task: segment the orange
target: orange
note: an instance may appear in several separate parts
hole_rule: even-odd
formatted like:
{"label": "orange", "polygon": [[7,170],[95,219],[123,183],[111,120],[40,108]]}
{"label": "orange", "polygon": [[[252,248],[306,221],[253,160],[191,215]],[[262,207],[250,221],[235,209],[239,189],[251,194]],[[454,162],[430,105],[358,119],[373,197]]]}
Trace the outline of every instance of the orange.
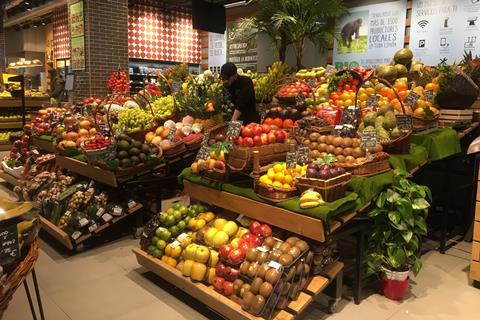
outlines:
{"label": "orange", "polygon": [[284,181],[284,176],[283,172],[277,172],[275,175],[275,181],[277,181],[283,183]]}
{"label": "orange", "polygon": [[432,83],[427,83],[425,86],[425,90],[429,90],[433,91],[434,89],[434,84]]}
{"label": "orange", "polygon": [[387,94],[386,96],[391,100],[396,98],[396,95],[393,89],[389,88],[388,89]]}
{"label": "orange", "polygon": [[366,92],[368,95],[372,95],[376,93],[375,89],[371,87],[367,87],[369,88],[366,88]]}
{"label": "orange", "polygon": [[284,183],[287,184],[292,184],[293,178],[290,174],[288,174],[284,176]]}
{"label": "orange", "polygon": [[359,94],[359,100],[361,101],[365,101],[369,98],[368,97],[367,93],[363,93]]}
{"label": "orange", "polygon": [[264,122],[265,124],[272,125],[274,121],[272,118],[268,117],[264,120]]}
{"label": "orange", "polygon": [[424,110],[422,109],[425,108],[426,104],[424,100],[422,99],[418,99],[416,105],[414,107],[415,110],[420,108],[420,109]]}
{"label": "orange", "polygon": [[340,100],[336,101],[336,106],[339,107],[343,107],[344,105],[344,104],[343,100]]}
{"label": "orange", "polygon": [[380,94],[385,97],[388,95],[389,88],[387,87],[382,87],[380,90]]}
{"label": "orange", "polygon": [[343,92],[340,97],[340,99],[345,101],[346,100],[350,98],[350,96],[348,92]]}
{"label": "orange", "polygon": [[403,91],[408,89],[407,84],[405,82],[401,81],[396,81],[395,85],[394,83],[394,88],[398,91]]}
{"label": "orange", "polygon": [[278,127],[278,128],[282,128],[283,124],[283,120],[280,118],[278,117],[274,119],[272,125],[274,125]]}
{"label": "orange", "polygon": [[344,106],[349,106],[353,105],[353,101],[350,99],[348,99],[344,101]]}
{"label": "orange", "polygon": [[295,124],[294,123],[292,119],[287,119],[283,121],[283,128],[286,129],[291,127]]}
{"label": "orange", "polygon": [[401,90],[403,91],[399,91],[398,94],[403,102],[404,98],[405,99],[408,94],[406,90]]}
{"label": "orange", "polygon": [[434,92],[438,92],[440,90],[440,86],[436,83],[434,83],[433,86],[433,90]]}

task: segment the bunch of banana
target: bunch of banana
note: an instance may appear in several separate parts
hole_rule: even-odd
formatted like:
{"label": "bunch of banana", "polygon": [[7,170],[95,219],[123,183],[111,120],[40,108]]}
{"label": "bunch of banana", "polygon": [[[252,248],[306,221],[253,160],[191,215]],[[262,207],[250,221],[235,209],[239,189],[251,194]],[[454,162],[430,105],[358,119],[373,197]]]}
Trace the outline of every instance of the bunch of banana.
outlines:
{"label": "bunch of banana", "polygon": [[313,208],[323,204],[325,204],[325,202],[320,194],[312,189],[307,189],[309,190],[304,191],[300,197],[300,208],[305,209]]}

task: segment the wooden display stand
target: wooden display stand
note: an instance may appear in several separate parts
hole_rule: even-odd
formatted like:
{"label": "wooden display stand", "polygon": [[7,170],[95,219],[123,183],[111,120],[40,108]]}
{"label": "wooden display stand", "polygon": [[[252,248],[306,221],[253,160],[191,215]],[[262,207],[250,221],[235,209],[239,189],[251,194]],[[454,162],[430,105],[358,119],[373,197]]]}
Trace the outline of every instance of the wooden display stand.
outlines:
{"label": "wooden display stand", "polygon": [[[203,303],[227,319],[232,320],[259,320],[264,318],[254,316],[243,310],[238,304],[217,292],[210,286],[197,282],[192,282],[190,278],[184,277],[180,271],[162,262],[161,260],[149,255],[138,247],[132,250],[136,256],[138,263],[148,270],[153,272],[170,283]],[[308,285],[295,301],[291,301],[285,310],[275,311],[272,320],[289,320],[294,319],[313,302],[315,297],[323,291],[327,286],[343,269],[343,264],[340,262],[336,262],[326,270],[328,277],[314,276]]]}
{"label": "wooden display stand", "polygon": [[326,234],[337,229],[343,224],[352,219],[356,216],[356,212],[340,217],[331,223],[328,230],[321,220],[297,213],[265,203],[260,202],[244,197],[227,192],[213,189],[184,180],[184,193],[192,198],[212,205],[227,209],[236,213],[245,215],[246,216],[297,234],[321,242],[326,241]]}
{"label": "wooden display stand", "polygon": [[476,203],[474,221],[474,226],[472,246],[472,251],[470,271],[470,277],[480,288],[480,172],[477,178],[477,186]]}
{"label": "wooden display stand", "polygon": [[35,136],[33,136],[31,140],[31,145],[41,150],[43,150],[51,153],[55,153],[55,148],[52,142],[50,141],[43,140]]}
{"label": "wooden display stand", "polygon": [[103,224],[96,229],[92,232],[81,236],[75,240],[70,237],[67,233],[44,217],[40,216],[42,227],[45,231],[51,235],[69,250],[73,250],[77,246],[90,238],[120,221],[143,208],[143,204],[138,204],[128,210],[128,213],[118,217],[114,218],[108,222]]}

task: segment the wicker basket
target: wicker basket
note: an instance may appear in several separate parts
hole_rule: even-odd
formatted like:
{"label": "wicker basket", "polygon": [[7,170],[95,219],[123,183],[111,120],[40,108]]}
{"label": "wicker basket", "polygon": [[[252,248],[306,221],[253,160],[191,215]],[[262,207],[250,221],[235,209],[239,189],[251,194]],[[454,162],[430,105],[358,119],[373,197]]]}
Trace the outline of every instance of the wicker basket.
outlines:
{"label": "wicker basket", "polygon": [[275,143],[267,145],[248,148],[235,145],[230,151],[228,156],[227,163],[228,167],[234,172],[245,171],[250,171],[253,166],[253,155],[254,151],[259,151],[259,165],[262,166],[269,164],[276,161],[285,161],[286,155],[289,150],[290,150],[291,146],[285,143]]}
{"label": "wicker basket", "polygon": [[264,184],[258,181],[255,181],[254,188],[256,194],[263,199],[268,201],[275,202],[280,202],[294,198],[298,196],[298,189],[296,188],[288,189],[275,187]]}
{"label": "wicker basket", "polygon": [[2,318],[4,313],[7,308],[9,303],[18,287],[22,284],[26,277],[32,270],[38,258],[39,254],[39,241],[37,237],[31,244],[27,254],[25,257],[15,268],[8,276],[6,281],[7,285],[3,289],[0,294],[0,319]]}
{"label": "wicker basket", "polygon": [[309,189],[313,189],[321,194],[324,201],[331,202],[337,200],[344,197],[346,192],[348,188],[349,181],[351,180],[351,173],[347,172],[348,173],[327,180],[301,177],[296,178],[296,185],[299,190],[303,192]]}
{"label": "wicker basket", "polygon": [[164,156],[170,158],[178,156],[187,151],[187,149],[183,140],[182,140],[175,142],[171,148],[163,151]]}
{"label": "wicker basket", "polygon": [[382,142],[381,144],[384,151],[390,154],[409,154],[410,152],[410,137],[412,133],[411,129],[401,136],[393,140],[391,140],[387,142]]}
{"label": "wicker basket", "polygon": [[374,154],[368,159],[361,163],[349,164],[351,163],[334,163],[334,165],[338,167],[342,167],[346,170],[353,174],[351,176],[370,176],[379,174],[390,170],[390,165],[388,160],[390,156],[385,152],[380,152]]}
{"label": "wicker basket", "polygon": [[196,139],[192,140],[188,142],[184,142],[185,144],[186,149],[190,151],[196,150],[200,148],[203,140],[203,136],[201,136]]}
{"label": "wicker basket", "polygon": [[228,172],[227,170],[222,171],[214,168],[215,169],[210,170],[206,170],[201,173],[202,176],[207,179],[210,180],[217,182],[227,182]]}

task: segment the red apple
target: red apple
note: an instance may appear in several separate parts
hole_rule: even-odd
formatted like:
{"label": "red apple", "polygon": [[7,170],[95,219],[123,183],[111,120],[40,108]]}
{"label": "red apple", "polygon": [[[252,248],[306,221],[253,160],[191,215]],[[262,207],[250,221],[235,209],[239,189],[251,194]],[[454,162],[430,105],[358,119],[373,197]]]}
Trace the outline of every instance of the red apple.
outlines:
{"label": "red apple", "polygon": [[254,145],[257,146],[261,146],[263,144],[262,141],[261,137],[259,135],[255,135],[253,138]]}
{"label": "red apple", "polygon": [[260,136],[262,144],[263,145],[267,145],[269,143],[268,140],[268,135],[266,133],[262,133]]}
{"label": "red apple", "polygon": [[246,242],[244,242],[240,244],[239,245],[237,249],[241,251],[245,256],[246,254],[246,253],[251,246],[250,243],[245,241]]}
{"label": "red apple", "polygon": [[269,145],[270,144],[272,144],[276,142],[276,137],[274,132],[270,132],[271,133],[268,133],[267,137]]}
{"label": "red apple", "polygon": [[250,223],[249,229],[252,234],[256,235],[260,234],[261,223],[257,221],[254,221]]}
{"label": "red apple", "polygon": [[227,267],[222,263],[218,263],[215,269],[215,274],[216,272],[217,277],[224,277],[225,273],[226,273],[226,269]]}
{"label": "red apple", "polygon": [[261,245],[262,245],[263,241],[261,237],[256,235],[254,235],[253,234],[252,239],[250,243],[250,247],[257,247]]}
{"label": "red apple", "polygon": [[217,277],[214,278],[212,285],[216,291],[221,292],[223,291],[223,287],[225,282],[225,279],[217,276]]}
{"label": "red apple", "polygon": [[225,274],[225,280],[230,281],[232,282],[236,280],[239,274],[239,270],[238,270],[234,268],[230,268]]}
{"label": "red apple", "polygon": [[232,295],[234,291],[234,287],[232,282],[228,281],[224,281],[223,286],[223,294],[228,297]]}
{"label": "red apple", "polygon": [[237,139],[237,145],[244,146],[244,138],[241,136],[240,135]]}
{"label": "red apple", "polygon": [[226,167],[225,169],[225,164],[224,162],[220,160],[216,160],[214,166],[214,168],[219,169],[217,170],[225,171]]}
{"label": "red apple", "polygon": [[229,254],[234,248],[231,244],[226,244],[228,245],[222,245],[219,249],[219,253],[222,258],[226,260],[227,259]]}
{"label": "red apple", "polygon": [[252,147],[254,146],[254,142],[252,138],[250,137],[248,137],[244,139],[244,145],[247,147]]}
{"label": "red apple", "polygon": [[241,135],[244,137],[253,137],[254,134],[251,128],[247,126],[248,127],[244,127],[241,131]]}
{"label": "red apple", "polygon": [[268,225],[264,224],[263,224],[260,229],[261,234],[264,238],[269,237],[272,235],[272,231],[270,227]]}
{"label": "red apple", "polygon": [[276,138],[276,142],[281,143],[283,143],[285,141],[286,137],[286,135],[284,131],[282,130],[276,130],[275,133]]}
{"label": "red apple", "polygon": [[263,130],[261,126],[255,126],[253,130],[255,136],[260,136],[263,132]]}
{"label": "red apple", "polygon": [[246,254],[246,250],[245,252],[240,249],[241,248],[237,248],[233,250],[232,250],[229,255],[229,260],[230,260],[232,264],[237,264],[244,260]]}

